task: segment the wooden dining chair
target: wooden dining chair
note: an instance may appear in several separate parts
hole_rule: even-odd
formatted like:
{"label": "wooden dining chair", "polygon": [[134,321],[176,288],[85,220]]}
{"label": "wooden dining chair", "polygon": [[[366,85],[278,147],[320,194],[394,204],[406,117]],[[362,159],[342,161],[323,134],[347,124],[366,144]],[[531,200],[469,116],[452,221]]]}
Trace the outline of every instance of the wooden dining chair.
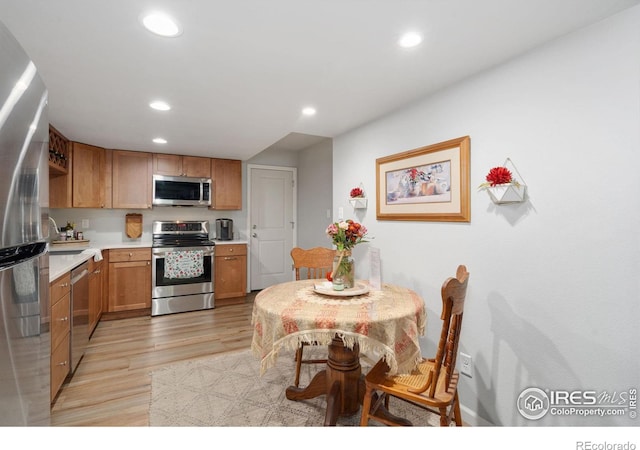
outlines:
{"label": "wooden dining chair", "polygon": [[389,396],[393,396],[410,402],[424,409],[426,413],[434,413],[440,415],[440,426],[450,426],[452,419],[457,426],[462,426],[457,386],[459,378],[459,374],[455,367],[462,322],[469,273],[464,265],[460,265],[457,269],[456,277],[446,279],[441,288],[442,303],[443,303],[441,318],[443,322],[436,356],[432,359],[423,359],[416,369],[409,374],[393,376],[386,375],[390,367],[381,359],[365,376],[365,392],[360,426],[366,426],[370,419],[389,425],[412,425],[407,420],[393,415],[389,410]]}
{"label": "wooden dining chair", "polygon": [[[327,273],[332,271],[333,262],[335,251],[331,249],[322,247],[317,247],[309,249],[303,249],[299,247],[295,247],[290,252],[293,262],[293,266],[296,280],[305,279],[322,279],[326,278]],[[294,386],[299,387],[300,372],[302,364],[311,364],[326,363],[327,359],[303,359],[303,351],[305,346],[310,344],[303,343],[297,350],[295,355],[296,367]]]}

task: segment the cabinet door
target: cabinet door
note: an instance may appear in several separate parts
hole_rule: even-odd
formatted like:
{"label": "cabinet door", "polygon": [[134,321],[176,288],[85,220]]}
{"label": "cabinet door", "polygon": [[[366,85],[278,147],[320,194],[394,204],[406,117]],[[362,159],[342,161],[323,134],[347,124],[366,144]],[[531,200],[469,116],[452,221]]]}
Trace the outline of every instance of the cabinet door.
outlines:
{"label": "cabinet door", "polygon": [[211,176],[211,167],[210,158],[200,157],[186,156],[182,156],[182,167],[184,175],[189,177],[210,178]]}
{"label": "cabinet door", "polygon": [[54,351],[66,337],[70,331],[70,293],[68,293],[51,306],[51,350]]}
{"label": "cabinet door", "polygon": [[103,311],[102,307],[103,275],[103,261],[97,262],[91,261],[89,267],[89,335],[93,332],[99,321]]}
{"label": "cabinet door", "polygon": [[114,312],[139,309],[150,308],[151,304],[151,270],[150,261],[133,261],[129,262],[109,262],[109,312]]}
{"label": "cabinet door", "polygon": [[112,182],[113,196],[113,208],[136,209],[150,209],[152,202],[152,174],[153,166],[151,153],[120,150],[114,150],[112,163],[113,167],[113,178]]}
{"label": "cabinet door", "polygon": [[217,159],[213,158],[211,165],[211,175],[214,192],[212,202],[211,209],[222,210],[242,210],[242,169],[240,160]]}
{"label": "cabinet door", "polygon": [[182,174],[182,160],[181,156],[177,155],[165,154],[153,154],[153,173],[158,175],[179,176]]}
{"label": "cabinet door", "polygon": [[50,363],[50,399],[53,401],[70,371],[70,348],[69,333],[65,333],[61,342],[55,349],[52,349]]}
{"label": "cabinet door", "polygon": [[74,142],[72,148],[72,206],[75,208],[104,208],[106,195],[105,191],[106,181],[106,152],[104,148]]}
{"label": "cabinet door", "polygon": [[246,245],[241,244],[216,245],[214,294],[215,299],[222,299],[246,296],[246,261]]}

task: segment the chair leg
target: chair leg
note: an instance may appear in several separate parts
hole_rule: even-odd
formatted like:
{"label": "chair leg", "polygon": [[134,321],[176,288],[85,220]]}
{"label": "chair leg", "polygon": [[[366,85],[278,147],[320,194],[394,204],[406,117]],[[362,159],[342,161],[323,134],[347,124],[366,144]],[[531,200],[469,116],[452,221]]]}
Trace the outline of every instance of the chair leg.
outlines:
{"label": "chair leg", "polygon": [[367,426],[368,424],[370,410],[371,406],[373,390],[366,386],[365,394],[363,400],[361,417],[360,426]]}
{"label": "chair leg", "polygon": [[296,355],[295,357],[296,361],[296,365],[295,378],[294,383],[295,387],[299,387],[299,383],[301,367],[302,363],[303,353],[303,346],[300,346],[296,351]]}
{"label": "chair leg", "polygon": [[454,410],[454,419],[457,426],[463,426],[461,415],[459,400],[458,394],[457,390],[456,390],[454,398],[454,402],[453,406]]}
{"label": "chair leg", "polygon": [[442,408],[439,408],[440,416],[440,426],[443,427],[448,427],[449,425],[449,421],[448,412],[446,407]]}

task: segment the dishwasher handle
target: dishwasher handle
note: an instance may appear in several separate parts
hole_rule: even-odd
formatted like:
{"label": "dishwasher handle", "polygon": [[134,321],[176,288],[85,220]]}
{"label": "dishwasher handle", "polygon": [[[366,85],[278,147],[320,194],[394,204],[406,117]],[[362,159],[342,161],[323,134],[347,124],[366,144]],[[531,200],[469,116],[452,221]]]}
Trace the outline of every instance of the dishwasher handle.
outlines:
{"label": "dishwasher handle", "polygon": [[87,276],[89,272],[88,270],[88,266],[85,265],[85,267],[80,267],[71,272],[71,283],[72,285],[76,283],[85,276]]}

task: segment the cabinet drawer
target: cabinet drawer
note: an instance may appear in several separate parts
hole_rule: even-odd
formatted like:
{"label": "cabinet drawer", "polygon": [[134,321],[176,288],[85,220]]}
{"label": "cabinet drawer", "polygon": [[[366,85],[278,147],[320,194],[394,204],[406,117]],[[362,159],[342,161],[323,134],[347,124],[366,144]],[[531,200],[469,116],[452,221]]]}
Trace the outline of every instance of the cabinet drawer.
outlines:
{"label": "cabinet drawer", "polygon": [[70,273],[66,273],[66,274],[62,276],[50,283],[50,300],[52,305],[59,301],[64,295],[70,293]]}
{"label": "cabinet drawer", "polygon": [[51,400],[52,402],[70,371],[70,362],[69,358],[70,354],[69,343],[69,334],[67,333],[61,343],[53,350],[51,357],[51,388]]}
{"label": "cabinet drawer", "polygon": [[109,262],[117,262],[140,261],[151,261],[151,248],[125,248],[123,249],[113,249],[109,250]]}
{"label": "cabinet drawer", "polygon": [[246,244],[216,244],[215,251],[216,257],[227,256],[238,256],[247,254],[247,248]]}
{"label": "cabinet drawer", "polygon": [[62,299],[52,306],[51,311],[51,348],[55,349],[69,332],[70,330],[70,295],[68,292]]}

